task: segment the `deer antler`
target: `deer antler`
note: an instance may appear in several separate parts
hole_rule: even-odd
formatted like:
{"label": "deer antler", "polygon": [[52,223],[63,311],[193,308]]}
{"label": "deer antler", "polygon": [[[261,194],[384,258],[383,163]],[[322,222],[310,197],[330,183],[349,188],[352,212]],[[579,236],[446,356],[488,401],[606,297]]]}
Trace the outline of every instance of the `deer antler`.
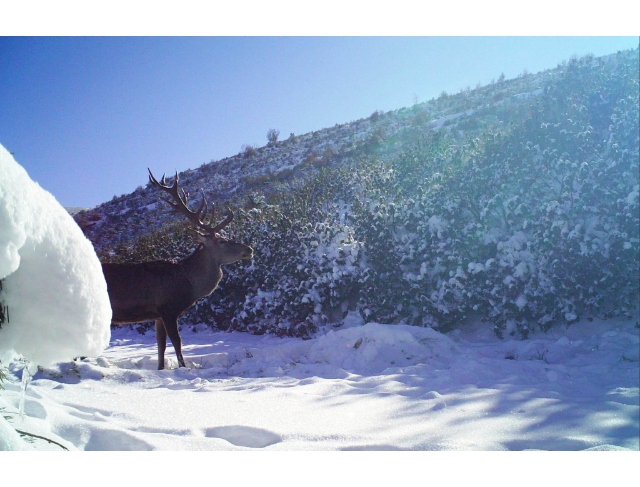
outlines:
{"label": "deer antler", "polygon": [[200,235],[214,235],[228,225],[233,220],[234,214],[228,207],[228,214],[224,221],[215,226],[210,225],[215,215],[215,209],[212,209],[212,213],[209,222],[205,223],[209,209],[205,197],[204,190],[201,189],[202,193],[202,202],[198,210],[194,211],[188,207],[188,193],[178,186],[179,180],[177,170],[174,182],[171,186],[167,185],[165,174],[159,183],[148,168],[150,183],[166,192],[172,197],[174,201],[167,199],[161,198],[167,203],[177,212],[185,216],[196,228],[204,231],[204,233],[196,230]]}
{"label": "deer antler", "polygon": [[[232,221],[234,217],[234,213],[232,211],[228,206],[227,209],[227,215],[225,219],[217,225],[215,227],[211,228],[211,233],[216,233],[223,229],[225,227]],[[212,215],[211,220],[213,220],[215,214],[215,210],[212,210]]]}

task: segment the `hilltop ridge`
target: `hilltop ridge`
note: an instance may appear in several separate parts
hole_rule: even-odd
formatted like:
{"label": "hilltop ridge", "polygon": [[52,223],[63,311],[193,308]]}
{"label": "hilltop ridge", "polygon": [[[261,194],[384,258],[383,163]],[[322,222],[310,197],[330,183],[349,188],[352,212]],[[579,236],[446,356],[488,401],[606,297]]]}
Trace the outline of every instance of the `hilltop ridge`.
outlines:
{"label": "hilltop ridge", "polygon": [[[321,168],[348,165],[363,156],[392,157],[426,131],[444,131],[448,132],[476,130],[489,124],[506,124],[513,108],[529,98],[540,94],[542,83],[556,75],[553,69],[541,73],[525,75],[512,80],[503,80],[481,88],[463,90],[455,95],[441,94],[438,98],[388,112],[377,111],[365,118],[296,136],[292,134],[285,139],[260,147],[246,146],[238,154],[218,160],[213,160],[194,169],[189,169],[178,174],[181,186],[194,195],[193,205],[200,201],[196,195],[202,187],[209,201],[224,203],[245,197],[253,192],[273,193],[283,181],[298,187]],[[151,229],[155,229],[174,218],[166,205],[159,203],[157,192],[147,184],[131,193],[119,196],[94,208],[73,212],[80,226],[87,229],[87,235],[99,249],[128,242]],[[174,175],[166,175],[170,183]]]}

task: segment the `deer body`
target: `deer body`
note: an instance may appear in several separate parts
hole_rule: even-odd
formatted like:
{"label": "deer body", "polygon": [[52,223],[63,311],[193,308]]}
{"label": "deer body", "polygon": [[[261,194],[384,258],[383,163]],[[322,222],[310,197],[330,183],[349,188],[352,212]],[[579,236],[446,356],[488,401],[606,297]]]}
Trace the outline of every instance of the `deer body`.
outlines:
{"label": "deer body", "polygon": [[203,194],[203,203],[198,212],[190,211],[187,205],[188,198],[185,192],[181,198],[177,187],[178,177],[172,187],[166,186],[164,176],[160,185],[150,173],[152,183],[171,194],[178,203],[167,202],[176,210],[186,215],[200,230],[201,242],[192,254],[179,262],[155,261],[133,264],[102,263],[102,267],[112,308],[112,324],[127,324],[155,320],[156,337],[158,346],[158,368],[163,370],[167,334],[172,342],[180,368],[185,366],[181,348],[181,339],[178,328],[178,318],[198,300],[210,294],[215,290],[223,275],[221,265],[228,264],[244,259],[252,259],[253,253],[251,247],[225,239],[217,233],[233,219],[231,211],[222,223],[214,227],[203,222],[207,209]]}

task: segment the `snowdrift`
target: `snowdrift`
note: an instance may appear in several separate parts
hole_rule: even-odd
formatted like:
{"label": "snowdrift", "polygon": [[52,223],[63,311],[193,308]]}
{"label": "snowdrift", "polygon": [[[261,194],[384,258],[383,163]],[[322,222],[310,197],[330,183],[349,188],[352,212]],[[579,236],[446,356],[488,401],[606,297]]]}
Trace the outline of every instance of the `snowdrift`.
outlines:
{"label": "snowdrift", "polygon": [[0,278],[2,285],[0,292],[0,303],[8,308],[8,319],[0,326],[0,356],[5,364],[14,352],[37,364],[45,365],[82,355],[97,356],[109,344],[111,312],[107,290],[100,263],[91,244],[71,217],[52,195],[35,183],[4,147],[0,144]]}
{"label": "snowdrift", "polygon": [[[556,328],[526,340],[498,339],[481,321],[471,322],[446,335],[429,328],[363,322],[352,315],[340,329],[327,326],[311,340],[234,332],[215,332],[201,324],[196,332],[185,332],[185,367],[178,368],[174,356],[167,370],[157,370],[157,345],[152,332],[141,336],[134,328],[120,327],[113,331],[111,343],[101,356],[63,362],[38,370],[27,390],[23,421],[19,416],[21,362],[9,363],[6,390],[0,394],[0,409],[9,424],[0,424],[0,450],[4,426],[8,446],[30,450],[219,450],[499,450],[638,450],[638,329],[632,320],[584,320],[565,329]],[[29,443],[17,438],[11,427],[57,442],[35,439]]]}

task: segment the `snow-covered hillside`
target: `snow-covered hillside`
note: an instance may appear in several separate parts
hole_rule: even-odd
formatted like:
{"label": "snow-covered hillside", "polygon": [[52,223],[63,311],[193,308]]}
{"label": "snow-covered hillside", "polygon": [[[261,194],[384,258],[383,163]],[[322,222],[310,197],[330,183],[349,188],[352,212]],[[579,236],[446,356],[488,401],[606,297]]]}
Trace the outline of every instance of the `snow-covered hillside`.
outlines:
{"label": "snow-covered hillside", "polygon": [[[241,450],[245,451],[392,450],[640,450],[640,379],[638,295],[638,50],[600,58],[573,59],[554,70],[438,98],[426,103],[274,143],[181,173],[179,182],[193,195],[203,186],[209,199],[230,201],[236,216],[224,235],[252,245],[255,257],[250,263],[226,266],[223,280],[213,295],[199,301],[180,319],[186,368],[177,368],[172,348],[167,351],[168,370],[158,371],[156,341],[145,325],[113,329],[108,349],[74,360],[63,332],[52,338],[58,363],[40,367],[30,384],[19,382],[28,363],[15,353],[0,364],[7,377],[0,392],[0,447],[28,450]],[[75,215],[102,260],[137,261],[180,258],[193,250],[194,240],[149,187]],[[62,327],[69,324],[56,312],[34,305],[35,312]],[[84,285],[60,286],[63,291],[82,296]],[[25,293],[51,281],[33,278]],[[8,295],[9,279],[0,299],[26,299]]]}
{"label": "snow-covered hillside", "polygon": [[343,328],[329,331],[311,340],[217,332],[202,327],[197,333],[183,332],[185,359],[190,367],[158,371],[154,339],[126,328],[114,331],[109,348],[100,356],[40,369],[27,389],[24,420],[18,416],[20,363],[11,364],[12,381],[0,395],[0,408],[14,428],[54,440],[57,444],[26,436],[21,447],[31,450],[266,450],[639,450],[639,328],[628,321],[580,323],[526,340],[500,340],[477,323],[466,326],[447,336],[430,329],[399,325],[365,324],[352,315]]}
{"label": "snow-covered hillside", "polygon": [[[260,147],[248,146],[237,154],[220,160],[194,164],[200,166],[179,173],[180,181],[186,191],[192,193],[197,202],[199,189],[203,188],[209,201],[225,202],[238,201],[258,193],[269,195],[280,192],[282,182],[297,188],[323,168],[348,166],[364,156],[392,157],[425,132],[441,131],[454,134],[475,129],[510,113],[530,97],[539,95],[541,84],[557,75],[551,71],[505,81],[454,95],[443,94],[438,98],[409,107],[387,112],[376,111],[368,117],[305,134],[284,136],[277,142]],[[133,192],[117,196],[95,208],[82,211],[74,216],[98,250],[115,248],[118,244],[129,244],[136,238],[177,219],[166,206],[158,203],[157,193],[149,185],[141,186]],[[146,172],[140,175],[141,183],[146,182]]]}
{"label": "snow-covered hillside", "polygon": [[[392,112],[373,114],[366,119],[273,143],[181,174],[179,183],[198,200],[197,187],[204,187],[211,199],[228,199],[237,216],[225,230],[227,236],[253,246],[256,258],[248,266],[228,266],[218,291],[201,301],[182,318],[189,325],[206,324],[213,328],[309,338],[322,324],[338,323],[352,310],[368,321],[426,326],[444,331],[477,314],[499,335],[520,335],[589,317],[634,316],[638,293],[639,218],[638,179],[638,50],[597,57],[574,58],[551,71],[500,82]],[[149,188],[139,190],[76,216],[104,261],[133,262],[184,257],[196,247],[184,223],[168,216],[169,209]],[[305,149],[304,160],[290,154]]]}

